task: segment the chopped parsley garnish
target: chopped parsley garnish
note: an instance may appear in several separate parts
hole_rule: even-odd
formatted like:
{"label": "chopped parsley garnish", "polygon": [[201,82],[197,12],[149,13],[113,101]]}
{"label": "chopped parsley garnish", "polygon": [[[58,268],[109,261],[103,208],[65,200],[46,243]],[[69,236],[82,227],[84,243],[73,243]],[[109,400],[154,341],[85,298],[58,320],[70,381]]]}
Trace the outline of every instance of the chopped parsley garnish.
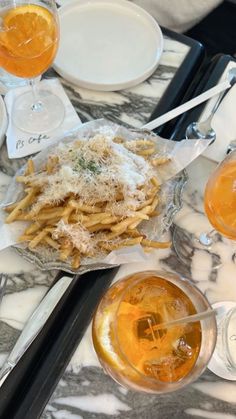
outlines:
{"label": "chopped parsley garnish", "polygon": [[81,168],[85,170],[87,170],[93,173],[94,174],[99,174],[101,173],[101,169],[99,165],[98,166],[94,160],[92,160],[88,161],[83,158],[85,157],[81,157],[77,159],[76,160],[74,168],[75,171],[79,171]]}

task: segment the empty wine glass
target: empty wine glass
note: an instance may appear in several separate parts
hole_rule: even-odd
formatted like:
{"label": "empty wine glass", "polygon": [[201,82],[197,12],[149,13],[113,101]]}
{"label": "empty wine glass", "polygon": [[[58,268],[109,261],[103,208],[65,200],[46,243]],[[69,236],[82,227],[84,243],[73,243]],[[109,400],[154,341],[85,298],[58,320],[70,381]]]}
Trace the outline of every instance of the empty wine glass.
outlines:
{"label": "empty wine glass", "polygon": [[65,111],[64,106],[59,97],[46,90],[37,89],[35,82],[35,78],[39,76],[49,68],[53,61],[57,51],[59,39],[59,26],[56,5],[54,0],[3,0],[0,4],[0,66],[5,70],[15,76],[29,79],[32,89],[18,96],[13,104],[12,116],[14,124],[22,130],[32,133],[44,133],[52,130],[59,126],[64,119]]}

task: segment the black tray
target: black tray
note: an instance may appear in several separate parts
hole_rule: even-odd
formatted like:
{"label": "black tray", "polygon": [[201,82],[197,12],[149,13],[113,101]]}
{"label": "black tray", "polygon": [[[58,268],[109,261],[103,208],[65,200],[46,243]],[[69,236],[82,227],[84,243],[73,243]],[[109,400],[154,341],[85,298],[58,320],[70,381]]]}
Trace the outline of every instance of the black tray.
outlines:
{"label": "black tray", "polygon": [[[53,312],[43,329],[14,369],[0,389],[0,419],[32,419],[39,418],[44,408],[78,344],[82,338],[96,307],[103,293],[110,284],[116,270],[112,270],[86,274],[79,278],[75,277],[66,293]],[[192,83],[196,76],[196,73],[203,61],[204,55],[204,49],[200,43],[182,35],[163,29],[164,34],[176,40],[189,45],[189,52],[156,108],[150,119],[154,118],[168,111],[190,97],[193,89]],[[170,123],[158,128],[157,132],[161,135],[168,137],[168,133],[172,133],[175,120]]]}
{"label": "black tray", "polygon": [[[194,97],[215,86],[221,77],[224,71],[230,62],[236,62],[236,59],[229,55],[225,55],[219,54],[213,58],[206,69],[203,77],[199,81],[194,91],[193,97]],[[192,109],[181,116],[170,134],[170,139],[180,140],[184,138],[186,129],[189,124],[194,121],[197,121],[204,110],[207,102],[205,102]]]}

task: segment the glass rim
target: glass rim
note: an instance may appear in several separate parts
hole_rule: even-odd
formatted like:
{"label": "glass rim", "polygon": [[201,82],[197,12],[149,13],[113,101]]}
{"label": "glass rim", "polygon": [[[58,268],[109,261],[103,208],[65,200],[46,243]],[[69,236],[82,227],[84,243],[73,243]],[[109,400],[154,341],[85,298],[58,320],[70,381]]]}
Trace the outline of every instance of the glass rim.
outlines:
{"label": "glass rim", "polygon": [[[114,335],[121,355],[125,361],[142,379],[148,383],[159,384],[164,385],[167,387],[173,387],[173,391],[183,382],[182,388],[190,382],[191,374],[198,360],[202,344],[202,338],[201,340],[200,349],[197,357],[192,367],[188,373],[178,380],[173,382],[169,381],[163,381],[147,376],[137,369],[129,360],[127,356],[122,349],[118,336],[117,331],[117,316],[120,306],[125,295],[133,286],[140,282],[145,280],[145,277],[134,280],[128,287],[127,287],[122,291],[119,297],[119,302],[117,307],[115,311],[114,328]],[[179,274],[168,271],[151,269],[146,271],[140,271],[129,274],[121,278],[119,281],[127,280],[134,275],[145,275],[152,274],[160,278],[164,279],[168,282],[171,282],[171,277],[176,280],[182,281],[190,287],[194,289],[197,294],[203,299],[209,309],[211,305],[204,294],[190,280]],[[217,332],[216,316],[211,316],[214,321],[214,327],[215,331],[214,336],[214,341],[212,347],[210,358],[212,355],[216,346]],[[197,376],[199,376],[207,367],[207,363],[206,363]],[[192,303],[197,313],[199,312],[197,308],[190,298],[188,297]],[[180,288],[182,292],[188,296],[185,291]],[[200,324],[205,320],[199,320]],[[175,283],[174,285],[178,287]]]}

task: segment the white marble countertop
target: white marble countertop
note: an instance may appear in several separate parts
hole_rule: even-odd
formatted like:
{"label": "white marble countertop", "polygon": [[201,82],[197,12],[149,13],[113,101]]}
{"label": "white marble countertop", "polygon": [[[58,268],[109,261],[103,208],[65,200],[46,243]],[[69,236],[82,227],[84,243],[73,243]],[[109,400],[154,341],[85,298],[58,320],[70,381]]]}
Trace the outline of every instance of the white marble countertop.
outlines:
{"label": "white marble countertop", "polygon": [[[194,383],[183,389],[171,394],[154,396],[135,393],[122,388],[102,371],[93,348],[91,337],[90,327],[75,353],[64,375],[45,410],[42,418],[69,418],[101,418],[121,416],[128,419],[143,417],[148,419],[157,418],[193,418],[232,419],[236,417],[236,382],[221,379],[208,370]],[[123,266],[119,271],[115,279],[121,278],[128,273],[149,269],[162,269],[177,272],[192,280],[206,296],[211,303],[224,300],[236,301],[236,266],[231,257],[231,248],[226,240],[218,250],[218,254],[224,262],[224,266],[215,271],[210,269],[202,270],[202,255],[197,250],[194,262],[190,269],[180,263],[174,249],[157,251],[151,262]],[[198,232],[208,228],[209,224],[203,212],[203,187],[216,164],[200,156],[188,169],[189,180],[185,188],[182,208],[175,218],[175,224],[188,232],[196,231],[196,225],[198,225]]]}
{"label": "white marble countertop", "polygon": [[[42,415],[42,419],[85,419],[114,417],[121,416],[128,419],[142,417],[147,419],[160,418],[196,418],[231,419],[236,418],[236,383],[222,380],[207,370],[197,382],[178,392],[163,396],[146,395],[129,391],[116,384],[112,379],[105,375],[98,362],[92,346],[90,327],[76,351]],[[149,80],[136,87],[122,92],[110,93],[94,92],[79,88],[62,81],[82,121],[98,118],[104,116],[114,121],[137,127],[146,122],[188,52],[190,47],[165,37],[164,53],[159,67]],[[11,248],[0,252],[0,267],[2,274],[7,276],[7,289],[0,308],[0,364],[2,364],[14,345],[25,323],[48,289],[56,272],[41,272],[32,265],[22,259]],[[211,303],[224,299],[236,300],[236,267],[223,248],[221,256],[227,259],[227,265],[215,272],[203,272],[195,268],[189,270],[179,262],[173,250],[159,250],[149,265],[129,265],[119,271],[118,278],[128,271],[160,268],[180,272],[195,282],[198,287],[205,293]],[[176,218],[176,224],[190,231],[202,215],[202,188],[214,164],[203,158],[199,158],[188,170],[190,177],[184,193],[183,208]],[[21,164],[22,160],[8,161],[5,145],[2,146],[0,154],[0,192],[3,196],[10,178]],[[198,253],[195,266],[201,266],[201,257]]]}

